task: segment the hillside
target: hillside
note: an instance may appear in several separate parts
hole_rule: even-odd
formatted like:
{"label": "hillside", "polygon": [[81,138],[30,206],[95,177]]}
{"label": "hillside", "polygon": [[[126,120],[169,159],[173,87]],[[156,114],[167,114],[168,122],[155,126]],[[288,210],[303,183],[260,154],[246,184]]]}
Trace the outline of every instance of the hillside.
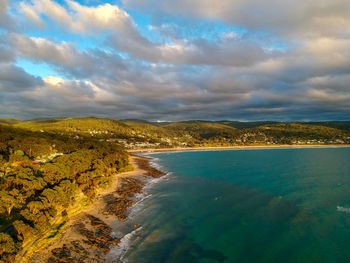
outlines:
{"label": "hillside", "polygon": [[213,122],[199,121],[189,121],[185,122],[180,122],[172,123],[162,126],[166,129],[176,132],[179,136],[186,137],[191,137],[196,140],[207,140],[212,138],[216,138],[231,137],[235,134],[235,128],[222,124]]}
{"label": "hillside", "polygon": [[177,135],[176,132],[172,132],[165,128],[161,126],[156,125],[155,123],[151,123],[146,121],[138,120],[122,120],[121,122],[123,123],[144,136],[146,136],[156,138],[161,138],[170,135],[173,137]]}
{"label": "hillside", "polygon": [[203,121],[199,120],[178,122],[154,123],[141,120],[115,120],[90,117],[85,118],[51,119],[42,120],[22,121],[11,120],[11,126],[39,132],[47,132],[55,134],[66,135],[76,138],[92,137],[101,140],[106,140],[110,142],[119,142],[129,149],[146,148],[210,146],[254,145],[285,144],[345,144],[350,143],[350,122],[300,122],[288,123],[267,121],[263,122],[210,121]]}
{"label": "hillside", "polygon": [[312,124],[313,125],[302,123],[279,123],[273,124],[265,125],[250,129],[249,131],[264,134],[268,142],[278,144],[278,143],[287,144],[320,144],[349,143],[350,139],[350,133],[346,131],[340,130],[334,128]]}
{"label": "hillside", "polygon": [[107,185],[110,181],[113,174],[119,172],[128,165],[128,154],[120,145],[112,144],[90,138],[76,139],[68,136],[42,132],[34,132],[0,124],[0,262],[14,262],[15,256],[28,244],[48,231],[52,231],[52,236],[56,236],[59,230],[67,221],[67,212],[71,207],[90,202],[94,199],[97,189]]}
{"label": "hillside", "polygon": [[350,131],[350,121],[338,122],[340,121],[335,121],[331,122],[305,122],[305,124],[314,125],[322,126],[327,127],[334,128],[340,130]]}
{"label": "hillside", "polygon": [[277,122],[268,121],[252,122],[247,122],[229,121],[220,121],[217,123],[221,123],[225,125],[233,127],[237,129],[241,129],[252,128],[261,126],[266,125],[279,123]]}
{"label": "hillside", "polygon": [[123,137],[131,136],[132,133],[130,127],[126,125],[119,121],[108,119],[102,119],[91,117],[87,117],[85,118],[69,118],[61,120],[62,119],[52,119],[35,121],[31,121],[21,122],[14,125],[14,127],[22,128],[27,129],[34,131],[43,131],[60,133],[69,134],[76,134],[84,136],[91,136],[98,135],[103,136],[103,135]]}
{"label": "hillside", "polygon": [[6,118],[0,118],[0,123],[5,124],[16,124],[22,122],[22,121],[14,119]]}

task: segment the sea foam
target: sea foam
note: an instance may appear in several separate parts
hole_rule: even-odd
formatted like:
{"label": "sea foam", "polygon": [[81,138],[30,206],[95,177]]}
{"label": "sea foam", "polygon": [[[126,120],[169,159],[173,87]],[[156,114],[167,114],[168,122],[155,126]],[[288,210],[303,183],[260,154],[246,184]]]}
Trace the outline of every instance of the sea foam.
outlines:
{"label": "sea foam", "polygon": [[[128,218],[127,222],[117,222],[120,223],[116,225],[116,231],[113,233],[119,237],[121,233],[117,229],[122,225],[126,223],[129,224],[133,221],[134,217],[140,214],[144,209],[144,202],[153,196],[153,195],[148,192],[157,184],[164,180],[168,180],[171,173],[166,171],[162,165],[160,165],[160,159],[153,157],[152,156],[149,162],[150,166],[156,169],[164,171],[166,174],[158,178],[144,178],[146,184],[141,193],[139,193],[134,196],[135,204],[129,208],[128,214]],[[134,243],[137,239],[141,238],[142,234],[143,227],[141,226],[136,229],[124,235],[117,246],[113,247],[107,256],[107,262],[109,262],[108,258],[109,259],[113,258],[112,262],[127,262],[126,256],[129,249],[131,249]]]}
{"label": "sea foam", "polygon": [[343,207],[341,206],[337,206],[337,211],[346,213],[350,214],[350,208]]}
{"label": "sea foam", "polygon": [[124,256],[129,248],[132,242],[136,239],[139,232],[142,231],[143,227],[138,227],[138,228],[128,233],[121,238],[119,244],[111,250],[109,256],[112,256],[114,260],[112,261],[115,262],[125,262],[124,260]]}

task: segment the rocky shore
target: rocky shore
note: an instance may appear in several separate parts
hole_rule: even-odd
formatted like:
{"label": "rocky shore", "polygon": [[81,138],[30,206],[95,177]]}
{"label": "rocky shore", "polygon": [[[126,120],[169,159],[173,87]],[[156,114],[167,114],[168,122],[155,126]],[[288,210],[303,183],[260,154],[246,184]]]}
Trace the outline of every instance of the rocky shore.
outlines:
{"label": "rocky shore", "polygon": [[135,202],[134,198],[135,194],[140,193],[145,185],[143,178],[151,177],[157,178],[165,174],[149,165],[150,158],[136,156],[132,156],[131,161],[134,167],[134,171],[116,175],[111,184],[108,188],[100,192],[93,204],[89,208],[85,209],[72,218],[70,218],[57,239],[51,242],[48,241],[46,246],[41,248],[37,253],[35,253],[29,261],[34,263],[43,262],[53,263],[84,262],[104,262],[104,256],[110,251],[111,247],[119,244],[120,240],[113,236],[110,224],[116,221],[126,221],[128,218],[128,210]]}

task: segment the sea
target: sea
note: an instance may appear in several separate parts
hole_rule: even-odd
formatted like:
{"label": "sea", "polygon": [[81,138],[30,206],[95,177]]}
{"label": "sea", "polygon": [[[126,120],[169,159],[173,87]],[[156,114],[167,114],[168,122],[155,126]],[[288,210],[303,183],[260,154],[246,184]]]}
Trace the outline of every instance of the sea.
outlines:
{"label": "sea", "polygon": [[321,262],[350,262],[350,148],[304,148],[302,149],[259,149],[160,153],[148,155],[153,158],[152,165],[169,173],[162,178],[149,180],[143,194],[136,197],[136,205],[131,208],[129,221],[117,222],[113,225],[114,235],[121,237],[121,243],[108,254],[107,258],[109,262],[161,263],[170,262],[182,263],[187,262],[240,262],[296,262],[300,263]]}

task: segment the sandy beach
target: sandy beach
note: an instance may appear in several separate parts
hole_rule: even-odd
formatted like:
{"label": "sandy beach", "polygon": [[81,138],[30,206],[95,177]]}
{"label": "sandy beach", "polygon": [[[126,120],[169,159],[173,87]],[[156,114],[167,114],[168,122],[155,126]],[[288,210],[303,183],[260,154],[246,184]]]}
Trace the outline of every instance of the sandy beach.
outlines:
{"label": "sandy beach", "polygon": [[257,149],[277,149],[300,148],[333,148],[350,147],[350,145],[348,144],[343,144],[321,145],[308,145],[310,144],[302,145],[291,145],[285,144],[287,145],[267,145],[245,146],[237,146],[215,147],[186,147],[164,148],[154,148],[136,149],[128,150],[129,153],[142,153],[165,152],[170,152],[193,151],[205,151],[216,150],[214,151],[221,150],[234,150]]}
{"label": "sandy beach", "polygon": [[134,156],[130,156],[130,162],[135,170],[114,175],[110,184],[107,188],[99,191],[93,203],[69,218],[57,237],[51,240],[47,239],[41,241],[34,245],[30,252],[21,262],[31,262],[35,263],[44,262],[104,262],[104,257],[112,246],[118,244],[119,240],[112,236],[110,225],[117,220],[124,221],[127,219],[127,209],[135,203],[131,200],[135,193],[141,192],[144,184],[140,179],[143,177],[152,177],[161,176],[163,173],[157,170],[155,175],[155,169],[149,166],[148,158]]}

